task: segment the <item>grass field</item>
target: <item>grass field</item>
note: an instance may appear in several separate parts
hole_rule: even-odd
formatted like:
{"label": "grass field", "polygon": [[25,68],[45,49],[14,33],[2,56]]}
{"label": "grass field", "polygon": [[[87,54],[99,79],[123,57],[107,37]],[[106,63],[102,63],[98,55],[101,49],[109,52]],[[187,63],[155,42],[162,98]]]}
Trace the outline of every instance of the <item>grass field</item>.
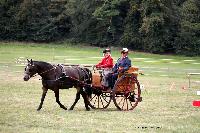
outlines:
{"label": "grass field", "polygon": [[[52,91],[48,91],[43,107],[40,111],[36,111],[40,101],[42,91],[41,88],[41,82],[38,77],[36,77],[27,82],[23,82],[24,60],[27,58],[35,60],[40,60],[48,62],[67,64],[96,64],[101,58],[101,53],[102,49],[95,47],[67,44],[59,44],[55,45],[51,44],[29,44],[27,45],[23,43],[5,43],[1,42],[0,45],[0,126],[0,132],[5,133],[22,133],[27,132],[34,133],[38,132],[39,133],[79,132],[84,133],[98,132],[102,133],[112,132],[116,133],[151,132],[163,132],[196,133],[200,132],[200,108],[194,107],[192,105],[192,100],[200,100],[200,97],[196,95],[196,91],[200,89],[200,84],[193,82],[200,80],[200,76],[196,76],[192,77],[192,81],[191,88],[188,88],[187,72],[200,72],[200,57],[190,57],[166,55],[157,55],[131,51],[129,55],[132,61],[132,64],[138,67],[143,71],[144,75],[140,75],[138,78],[140,82],[144,87],[142,90],[143,101],[132,111],[121,112],[117,110],[113,103],[106,110],[97,110],[85,111],[83,100],[80,100],[73,111],[66,111],[60,108],[55,101],[54,93]],[[75,96],[76,90],[72,88],[68,90],[60,90],[60,96],[61,102],[68,107],[73,103]],[[119,49],[117,48],[112,48],[112,55],[115,60],[120,56]]]}

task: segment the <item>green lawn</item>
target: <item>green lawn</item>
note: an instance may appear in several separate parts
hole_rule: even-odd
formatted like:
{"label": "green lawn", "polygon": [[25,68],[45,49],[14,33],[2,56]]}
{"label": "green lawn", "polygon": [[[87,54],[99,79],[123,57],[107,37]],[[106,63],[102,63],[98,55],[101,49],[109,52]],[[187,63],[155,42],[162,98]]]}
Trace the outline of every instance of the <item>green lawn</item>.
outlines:
{"label": "green lawn", "polygon": [[[74,132],[88,133],[93,132],[115,132],[119,133],[126,132],[142,132],[165,132],[196,133],[200,131],[200,108],[194,107],[192,105],[192,100],[200,100],[200,97],[196,95],[196,91],[200,89],[200,83],[194,83],[195,80],[200,81],[200,76],[193,76],[191,88],[188,88],[187,72],[200,72],[200,57],[190,57],[166,55],[157,55],[131,51],[129,55],[134,66],[138,66],[143,71],[144,75],[140,75],[138,78],[140,82],[144,87],[142,93],[143,101],[132,111],[123,112],[117,110],[113,103],[105,110],[97,110],[85,111],[83,100],[80,100],[73,111],[66,111],[60,108],[55,101],[54,93],[52,91],[48,91],[43,107],[40,112],[36,111],[39,104],[42,92],[41,87],[41,82],[38,77],[36,77],[27,82],[22,81],[24,68],[23,62],[26,58],[56,63],[69,64],[95,64],[100,60],[102,53],[100,48],[68,44],[59,44],[55,45],[51,44],[29,44],[27,45],[23,43],[0,43],[0,128],[0,132],[5,133],[37,132],[41,133]],[[60,90],[60,96],[61,102],[68,107],[73,103],[76,94],[76,90],[72,88],[68,90]],[[112,55],[115,60],[120,56],[119,48],[112,48]]]}

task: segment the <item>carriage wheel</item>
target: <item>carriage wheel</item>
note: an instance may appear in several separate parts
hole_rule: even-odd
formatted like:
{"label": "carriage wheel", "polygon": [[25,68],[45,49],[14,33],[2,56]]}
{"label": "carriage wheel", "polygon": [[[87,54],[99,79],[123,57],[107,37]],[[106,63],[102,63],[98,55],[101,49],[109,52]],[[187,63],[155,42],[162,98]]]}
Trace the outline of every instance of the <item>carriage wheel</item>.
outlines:
{"label": "carriage wheel", "polygon": [[104,92],[100,90],[95,90],[91,96],[90,100],[89,101],[89,106],[94,109],[104,109],[108,107],[111,101],[111,97],[110,92]]}
{"label": "carriage wheel", "polygon": [[137,78],[132,75],[125,75],[123,76],[122,76],[117,80],[113,89],[112,96],[113,94],[113,101],[116,107],[120,110],[126,111],[129,110],[133,110],[141,100],[140,93],[141,95],[140,85],[137,79]]}

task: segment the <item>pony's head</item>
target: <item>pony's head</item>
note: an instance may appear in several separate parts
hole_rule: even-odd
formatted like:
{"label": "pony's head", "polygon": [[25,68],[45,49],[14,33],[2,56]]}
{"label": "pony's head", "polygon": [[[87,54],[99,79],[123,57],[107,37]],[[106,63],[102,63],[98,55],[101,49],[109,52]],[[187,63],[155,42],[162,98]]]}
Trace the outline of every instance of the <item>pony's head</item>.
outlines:
{"label": "pony's head", "polygon": [[23,77],[24,81],[28,81],[31,77],[37,73],[36,68],[36,67],[33,62],[32,59],[30,60],[27,59],[28,63],[26,67],[25,68],[24,75],[24,79]]}

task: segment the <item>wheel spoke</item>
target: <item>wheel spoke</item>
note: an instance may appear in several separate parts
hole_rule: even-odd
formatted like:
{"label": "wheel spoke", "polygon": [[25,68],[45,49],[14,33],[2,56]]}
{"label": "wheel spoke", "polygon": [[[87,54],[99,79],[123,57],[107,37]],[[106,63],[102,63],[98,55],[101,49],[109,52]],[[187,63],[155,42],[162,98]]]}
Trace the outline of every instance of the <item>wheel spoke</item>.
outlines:
{"label": "wheel spoke", "polygon": [[97,95],[93,103],[94,106],[96,103],[96,101],[98,97]]}
{"label": "wheel spoke", "polygon": [[123,109],[125,101],[125,98],[122,99],[124,99],[123,102],[122,109]]}
{"label": "wheel spoke", "polygon": [[99,107],[99,95],[98,97],[98,109]]}
{"label": "wheel spoke", "polygon": [[101,96],[100,98],[103,108],[105,107],[103,103]]}
{"label": "wheel spoke", "polygon": [[128,110],[129,110],[128,107],[128,102],[126,97],[127,109]]}
{"label": "wheel spoke", "polygon": [[[133,107],[132,103],[133,103],[129,98],[130,106]],[[130,99],[130,96],[129,97]]]}
{"label": "wheel spoke", "polygon": [[92,100],[96,95],[96,94],[90,99],[91,102]]}
{"label": "wheel spoke", "polygon": [[[122,102],[123,98],[121,98],[121,99],[118,103],[119,106],[121,102]],[[120,98],[120,97],[119,96],[119,98]]]}
{"label": "wheel spoke", "polygon": [[102,95],[102,97],[104,100],[105,101],[108,103],[110,102],[108,100],[107,102],[106,96],[103,97]]}

